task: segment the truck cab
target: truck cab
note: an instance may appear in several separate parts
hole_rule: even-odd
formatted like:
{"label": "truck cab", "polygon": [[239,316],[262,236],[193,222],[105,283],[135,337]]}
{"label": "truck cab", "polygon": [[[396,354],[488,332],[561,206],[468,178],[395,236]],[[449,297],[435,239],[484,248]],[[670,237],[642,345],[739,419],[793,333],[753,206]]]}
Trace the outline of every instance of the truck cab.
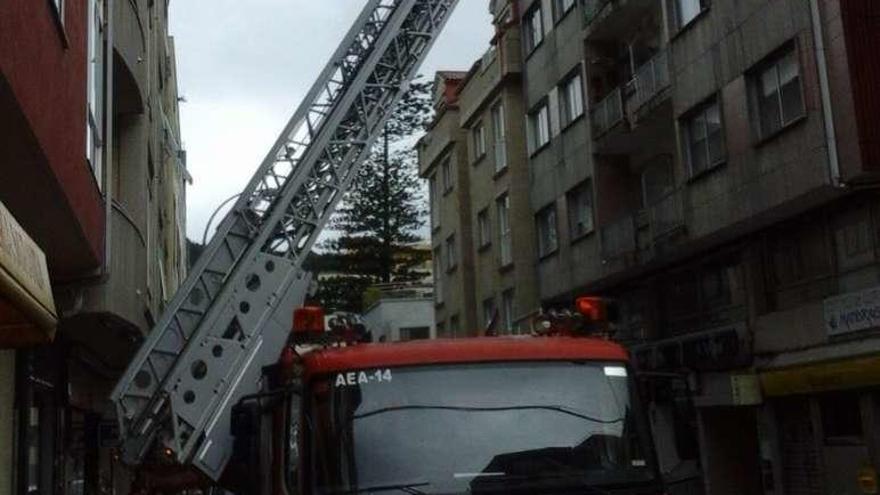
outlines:
{"label": "truck cab", "polygon": [[271,425],[244,430],[265,433],[259,441],[249,443],[262,452],[273,451],[272,459],[251,450],[251,473],[275,471],[276,476],[263,476],[273,488],[264,493],[294,493],[320,495],[371,493],[567,493],[631,495],[658,495],[662,493],[649,434],[638,401],[626,351],[619,345],[598,338],[548,337],[503,337],[326,347],[304,354],[298,361],[300,387],[287,400],[274,402]]}

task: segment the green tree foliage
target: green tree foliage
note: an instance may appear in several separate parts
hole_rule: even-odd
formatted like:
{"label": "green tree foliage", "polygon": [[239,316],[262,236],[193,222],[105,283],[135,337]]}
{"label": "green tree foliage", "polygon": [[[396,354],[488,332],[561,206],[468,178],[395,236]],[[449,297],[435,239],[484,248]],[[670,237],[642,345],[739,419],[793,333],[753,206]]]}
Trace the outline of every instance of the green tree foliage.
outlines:
{"label": "green tree foliage", "polygon": [[413,248],[414,244],[422,240],[418,232],[425,224],[424,197],[418,175],[417,157],[414,148],[415,140],[424,130],[431,118],[431,83],[418,80],[411,85],[394,114],[388,119],[383,132],[331,222],[331,229],[338,235],[322,243],[320,252],[312,256],[306,267],[319,274],[317,301],[330,311],[346,311],[359,312],[363,310],[363,294],[369,286],[375,284],[416,280],[426,275],[418,270],[430,256],[429,252]]}

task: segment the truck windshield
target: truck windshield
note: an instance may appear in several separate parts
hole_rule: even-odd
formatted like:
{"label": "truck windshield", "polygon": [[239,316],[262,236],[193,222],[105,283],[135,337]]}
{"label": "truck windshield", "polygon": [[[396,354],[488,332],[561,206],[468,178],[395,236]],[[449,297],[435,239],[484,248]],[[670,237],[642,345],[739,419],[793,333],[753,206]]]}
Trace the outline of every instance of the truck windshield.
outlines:
{"label": "truck windshield", "polygon": [[654,472],[639,429],[626,368],[620,363],[574,362],[521,363],[434,366],[364,370],[321,377],[311,385],[311,407],[307,417],[311,483],[318,494],[363,493],[510,493],[517,486],[546,492],[577,488],[601,494],[612,493],[614,488],[650,483]]}

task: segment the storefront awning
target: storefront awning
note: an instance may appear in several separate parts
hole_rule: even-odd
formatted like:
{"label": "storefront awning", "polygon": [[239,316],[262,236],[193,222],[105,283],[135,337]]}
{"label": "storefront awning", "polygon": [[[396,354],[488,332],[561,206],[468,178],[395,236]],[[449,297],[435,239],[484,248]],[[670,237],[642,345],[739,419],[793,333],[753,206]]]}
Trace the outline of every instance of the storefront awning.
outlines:
{"label": "storefront awning", "polygon": [[51,341],[54,336],[57,320],[57,313],[54,304],[45,256],[40,248],[17,222],[5,206],[0,202],[0,348],[11,348],[28,346]]}
{"label": "storefront awning", "polygon": [[857,388],[880,385],[880,341],[869,340],[833,345],[779,356],[762,366],[759,375],[764,395],[768,397],[815,393],[836,390]]}

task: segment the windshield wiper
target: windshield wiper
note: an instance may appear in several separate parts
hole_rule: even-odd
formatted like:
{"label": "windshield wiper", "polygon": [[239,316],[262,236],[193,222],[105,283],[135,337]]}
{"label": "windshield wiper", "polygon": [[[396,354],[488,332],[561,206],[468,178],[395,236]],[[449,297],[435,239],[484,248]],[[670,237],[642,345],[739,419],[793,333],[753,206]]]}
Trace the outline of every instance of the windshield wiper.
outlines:
{"label": "windshield wiper", "polygon": [[357,494],[390,491],[399,491],[414,495],[425,495],[426,492],[418,489],[420,487],[425,487],[430,485],[430,483],[424,482],[418,483],[394,484],[360,488],[349,490],[330,492],[334,495],[353,495]]}
{"label": "windshield wiper", "polygon": [[589,421],[601,424],[615,424],[625,421],[625,417],[618,418],[611,420],[606,420],[582,414],[560,405],[531,405],[500,407],[480,407],[458,406],[426,405],[410,405],[408,406],[395,406],[377,409],[352,416],[352,419],[360,419],[389,412],[403,410],[442,410],[472,412],[498,412],[524,410],[546,410],[558,412]]}

